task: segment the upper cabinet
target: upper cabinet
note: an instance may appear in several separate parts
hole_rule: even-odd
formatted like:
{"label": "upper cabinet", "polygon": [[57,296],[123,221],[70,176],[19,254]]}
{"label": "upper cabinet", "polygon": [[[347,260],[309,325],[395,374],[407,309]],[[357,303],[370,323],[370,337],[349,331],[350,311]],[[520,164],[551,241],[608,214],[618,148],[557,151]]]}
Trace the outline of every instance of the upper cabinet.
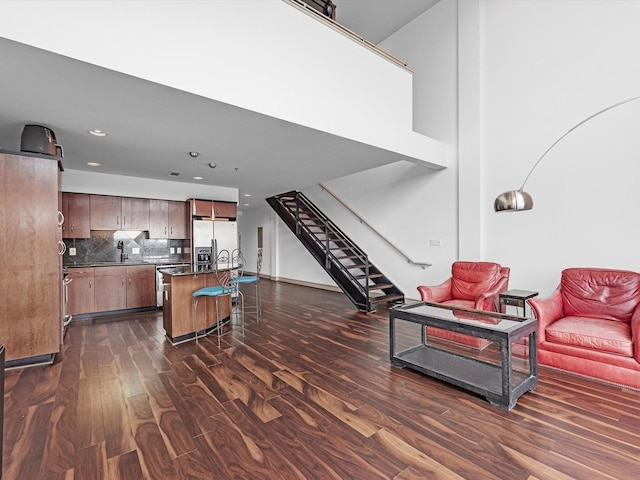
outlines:
{"label": "upper cabinet", "polygon": [[160,200],[149,200],[149,238],[188,239],[187,227],[188,207],[187,202]]}
{"label": "upper cabinet", "polygon": [[123,197],[104,195],[90,195],[90,228],[93,230],[137,230],[144,231],[149,230],[149,199]]}
{"label": "upper cabinet", "polygon": [[90,224],[92,230],[118,230],[122,229],[122,197],[102,195],[90,195],[90,215],[91,219]]}
{"label": "upper cabinet", "polygon": [[169,232],[169,239],[185,239],[189,238],[188,231],[188,205],[186,202],[176,201],[169,201],[168,204]]}
{"label": "upper cabinet", "polygon": [[122,197],[122,230],[134,230],[147,231],[150,227],[150,199]]}
{"label": "upper cabinet", "polygon": [[218,219],[235,219],[237,216],[237,204],[233,202],[216,201],[195,199],[190,199],[191,216],[198,217],[204,217]]}
{"label": "upper cabinet", "polygon": [[214,201],[213,206],[214,218],[235,219],[237,216],[237,207],[236,203],[228,202],[224,202]]}
{"label": "upper cabinet", "polygon": [[213,217],[213,201],[209,200],[190,199],[191,211],[191,216],[204,217]]}
{"label": "upper cabinet", "polygon": [[167,239],[169,234],[168,217],[168,200],[158,200],[152,199],[149,203],[149,237],[159,239]]}
{"label": "upper cabinet", "polygon": [[62,234],[63,238],[90,238],[90,196],[86,194],[64,192],[62,195],[62,212],[64,216],[64,222],[62,226]]}

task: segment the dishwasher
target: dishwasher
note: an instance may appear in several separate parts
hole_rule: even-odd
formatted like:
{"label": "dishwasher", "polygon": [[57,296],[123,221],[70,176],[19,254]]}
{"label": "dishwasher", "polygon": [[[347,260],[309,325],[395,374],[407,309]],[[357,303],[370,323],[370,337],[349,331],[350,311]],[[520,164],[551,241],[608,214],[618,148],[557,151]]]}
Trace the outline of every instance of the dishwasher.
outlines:
{"label": "dishwasher", "polygon": [[190,264],[187,262],[181,262],[183,263],[167,264],[156,264],[156,305],[160,310],[163,306],[163,297],[164,289],[163,276],[159,270],[185,266]]}

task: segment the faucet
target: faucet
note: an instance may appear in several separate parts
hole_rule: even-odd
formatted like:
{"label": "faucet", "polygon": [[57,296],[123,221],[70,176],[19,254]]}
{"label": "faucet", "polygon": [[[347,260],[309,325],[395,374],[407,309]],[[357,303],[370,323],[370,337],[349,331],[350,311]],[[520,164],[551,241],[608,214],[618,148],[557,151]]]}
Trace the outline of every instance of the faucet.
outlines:
{"label": "faucet", "polygon": [[123,240],[119,240],[117,244],[117,249],[121,251],[120,256],[120,262],[124,262],[127,259],[128,255],[124,253],[124,247]]}

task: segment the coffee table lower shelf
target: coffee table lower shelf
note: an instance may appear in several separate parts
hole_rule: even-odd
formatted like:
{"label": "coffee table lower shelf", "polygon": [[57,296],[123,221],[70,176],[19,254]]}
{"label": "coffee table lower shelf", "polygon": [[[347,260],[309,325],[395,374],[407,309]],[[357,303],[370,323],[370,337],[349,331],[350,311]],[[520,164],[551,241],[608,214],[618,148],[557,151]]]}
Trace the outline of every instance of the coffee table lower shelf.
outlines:
{"label": "coffee table lower shelf", "polygon": [[502,387],[503,367],[487,362],[483,362],[473,358],[461,356],[432,346],[423,345],[396,354],[392,361],[393,366],[404,366],[484,396],[492,404],[505,409],[511,409],[515,405],[517,398],[527,391],[534,389],[537,384],[537,378],[518,371],[511,371],[511,393],[504,396]]}

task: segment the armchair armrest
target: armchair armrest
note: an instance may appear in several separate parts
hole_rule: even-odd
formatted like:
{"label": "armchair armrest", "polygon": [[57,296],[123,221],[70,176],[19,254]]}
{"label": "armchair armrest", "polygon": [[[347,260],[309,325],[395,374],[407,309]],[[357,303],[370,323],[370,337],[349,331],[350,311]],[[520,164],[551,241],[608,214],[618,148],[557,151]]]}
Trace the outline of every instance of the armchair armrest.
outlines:
{"label": "armchair armrest", "polygon": [[493,311],[498,312],[500,311],[498,294],[507,290],[509,278],[506,276],[501,279],[492,289],[482,293],[475,301],[474,308],[478,310]]}
{"label": "armchair armrest", "polygon": [[562,317],[563,313],[563,306],[560,286],[546,299],[528,299],[527,301],[531,307],[538,321],[538,342],[540,343],[546,340],[545,335],[545,331],[547,326]]}
{"label": "armchair armrest", "polygon": [[451,299],[451,286],[452,282],[450,277],[446,281],[439,285],[433,286],[418,286],[417,289],[421,296],[421,300],[425,301],[439,303]]}
{"label": "armchair armrest", "polygon": [[631,330],[633,345],[633,352],[635,360],[640,363],[640,303],[636,308],[633,314],[631,321]]}

